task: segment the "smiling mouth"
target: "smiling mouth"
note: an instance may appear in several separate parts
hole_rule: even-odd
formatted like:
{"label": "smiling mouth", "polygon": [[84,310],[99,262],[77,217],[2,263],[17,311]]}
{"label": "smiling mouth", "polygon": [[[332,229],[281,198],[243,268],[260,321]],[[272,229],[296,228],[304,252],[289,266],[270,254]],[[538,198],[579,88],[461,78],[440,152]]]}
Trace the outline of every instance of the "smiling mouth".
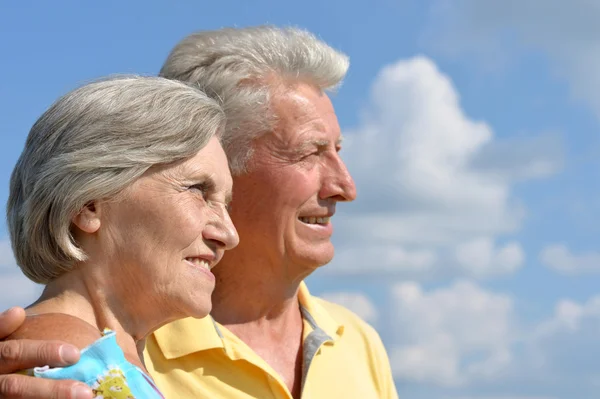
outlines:
{"label": "smiling mouth", "polygon": [[198,267],[203,268],[209,271],[211,270],[211,264],[207,261],[203,259],[199,258],[185,258],[186,261],[191,264]]}
{"label": "smiling mouth", "polygon": [[303,223],[307,224],[320,225],[325,225],[329,223],[330,219],[330,217],[299,217],[298,220],[299,220]]}

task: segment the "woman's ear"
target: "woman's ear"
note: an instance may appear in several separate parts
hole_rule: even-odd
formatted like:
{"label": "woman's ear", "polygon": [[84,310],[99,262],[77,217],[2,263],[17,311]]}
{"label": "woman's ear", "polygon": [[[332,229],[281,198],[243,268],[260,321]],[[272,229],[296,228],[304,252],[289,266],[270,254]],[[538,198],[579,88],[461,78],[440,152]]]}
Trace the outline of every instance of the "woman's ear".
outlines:
{"label": "woman's ear", "polygon": [[90,202],[84,206],[78,214],[74,217],[72,221],[74,225],[78,227],[83,232],[91,234],[96,233],[99,229],[101,224],[100,215],[100,208],[99,204],[94,202]]}

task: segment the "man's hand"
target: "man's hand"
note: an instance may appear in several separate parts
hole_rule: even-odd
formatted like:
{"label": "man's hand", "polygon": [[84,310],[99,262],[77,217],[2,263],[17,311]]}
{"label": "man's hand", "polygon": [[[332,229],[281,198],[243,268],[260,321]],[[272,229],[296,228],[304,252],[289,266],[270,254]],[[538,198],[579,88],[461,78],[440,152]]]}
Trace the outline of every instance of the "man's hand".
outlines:
{"label": "man's hand", "polygon": [[[74,346],[57,341],[11,340],[0,342],[0,399],[91,399],[93,396],[90,388],[82,383],[69,380],[54,380],[32,377],[11,373],[39,366],[48,365],[52,367],[66,366],[75,363],[79,360],[79,350]],[[25,320],[25,311],[21,308],[13,308],[0,314],[0,339],[4,339],[18,329]]]}

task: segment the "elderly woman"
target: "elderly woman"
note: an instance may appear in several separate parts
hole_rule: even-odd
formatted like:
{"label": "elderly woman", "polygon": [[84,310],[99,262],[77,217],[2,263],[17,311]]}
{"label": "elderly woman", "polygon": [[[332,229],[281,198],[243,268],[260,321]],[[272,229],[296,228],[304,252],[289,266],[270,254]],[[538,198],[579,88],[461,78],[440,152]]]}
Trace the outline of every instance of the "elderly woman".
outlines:
{"label": "elderly woman", "polygon": [[221,258],[224,251],[237,245],[238,237],[227,211],[232,183],[226,158],[217,137],[226,122],[218,104],[199,91],[184,84],[160,78],[140,77],[122,77],[88,84],[67,94],[50,107],[34,125],[12,175],[7,213],[12,245],[17,261],[25,276],[46,286],[39,300],[29,307],[27,322],[11,338],[59,339],[84,348],[80,363],[66,368],[34,369],[33,373],[40,377],[77,379],[90,385],[98,398],[162,398],[146,373],[138,349],[147,335],[168,322],[188,316],[200,318],[209,314],[215,279],[210,270]]}

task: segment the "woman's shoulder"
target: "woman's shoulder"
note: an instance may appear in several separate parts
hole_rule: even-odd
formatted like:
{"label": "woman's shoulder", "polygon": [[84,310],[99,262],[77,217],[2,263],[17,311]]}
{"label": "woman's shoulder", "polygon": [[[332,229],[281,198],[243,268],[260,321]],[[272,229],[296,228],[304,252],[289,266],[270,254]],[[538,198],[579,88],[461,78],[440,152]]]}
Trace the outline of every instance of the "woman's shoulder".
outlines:
{"label": "woman's shoulder", "polygon": [[91,387],[96,397],[113,398],[111,393],[119,392],[120,397],[164,399],[150,378],[143,371],[140,367],[128,360],[117,342],[116,333],[110,330],[106,330],[102,333],[93,326],[83,320],[73,316],[57,313],[50,313],[26,317],[25,323],[8,339],[59,340],[73,344],[82,350],[80,360],[73,366],[53,368],[45,367],[35,368],[28,372],[37,377],[56,379],[74,379],[85,383]]}
{"label": "woman's shoulder", "polygon": [[82,349],[93,343],[103,336],[98,329],[81,319],[74,316],[61,313],[47,313],[43,314],[27,316],[22,326],[6,339],[57,340],[66,342]]}

